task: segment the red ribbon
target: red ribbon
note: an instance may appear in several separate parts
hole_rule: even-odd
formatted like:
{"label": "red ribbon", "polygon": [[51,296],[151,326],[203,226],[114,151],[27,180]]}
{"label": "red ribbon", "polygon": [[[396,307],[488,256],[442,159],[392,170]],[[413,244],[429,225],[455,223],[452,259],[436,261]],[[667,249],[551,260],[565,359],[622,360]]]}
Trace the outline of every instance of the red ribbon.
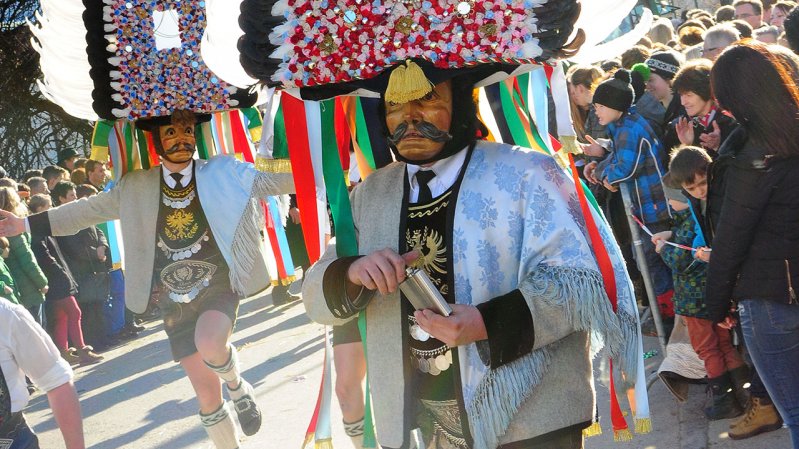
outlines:
{"label": "red ribbon", "polygon": [[255,163],[250,145],[242,123],[241,114],[238,110],[231,110],[229,114],[231,125],[231,129],[233,138],[234,152],[242,154],[245,162]]}
{"label": "red ribbon", "polygon": [[[576,189],[582,212],[586,222],[586,226],[597,262],[604,281],[604,287],[612,305],[613,311],[616,312],[618,307],[615,276],[610,258],[595,222],[574,162],[573,156],[569,154],[570,166],[575,183]],[[613,362],[610,358],[610,397],[611,419],[614,432],[620,432],[629,428],[618,401],[616,394],[613,376]]]}
{"label": "red ribbon", "polygon": [[267,203],[261,199],[261,205],[264,211],[267,234],[275,257],[278,273],[278,279],[286,279],[287,275],[275,228],[276,225],[269,210]]}
{"label": "red ribbon", "polygon": [[320,258],[319,220],[317,208],[316,190],[314,174],[314,169],[311,158],[308,136],[308,129],[303,101],[284,93],[281,97],[284,116],[286,135],[291,165],[295,183],[297,200],[307,252],[311,263],[315,262]]}

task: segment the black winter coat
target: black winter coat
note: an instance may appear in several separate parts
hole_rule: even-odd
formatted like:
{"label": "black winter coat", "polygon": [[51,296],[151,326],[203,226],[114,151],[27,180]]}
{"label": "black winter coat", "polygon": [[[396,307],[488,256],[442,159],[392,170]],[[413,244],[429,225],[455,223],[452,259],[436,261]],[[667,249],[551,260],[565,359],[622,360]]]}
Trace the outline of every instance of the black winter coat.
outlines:
{"label": "black winter coat", "polygon": [[732,147],[729,162],[725,164],[723,176],[724,195],[717,223],[707,282],[706,299],[710,319],[717,322],[723,320],[728,312],[731,300],[754,299],[778,301],[784,303],[798,303],[795,288],[799,286],[799,181],[799,157],[776,159],[766,156],[763,150],[745,139],[737,139],[724,146]]}
{"label": "black winter coat", "polygon": [[63,299],[69,296],[73,296],[77,294],[77,285],[69,269],[58,245],[54,238],[49,236],[33,235],[31,245],[38,264],[44,273],[48,280],[49,289],[46,295],[46,300],[50,301]]}

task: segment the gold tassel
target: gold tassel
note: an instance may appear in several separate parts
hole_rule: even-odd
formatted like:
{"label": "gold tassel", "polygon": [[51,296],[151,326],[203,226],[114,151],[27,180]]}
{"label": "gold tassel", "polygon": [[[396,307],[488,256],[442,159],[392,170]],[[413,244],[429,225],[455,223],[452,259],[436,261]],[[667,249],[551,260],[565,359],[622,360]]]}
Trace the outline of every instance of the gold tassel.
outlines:
{"label": "gold tassel", "polygon": [[588,427],[584,429],[583,430],[583,436],[586,438],[594,436],[597,436],[602,434],[602,429],[599,423],[600,422],[594,422]]}
{"label": "gold tassel", "polygon": [[268,159],[260,156],[256,158],[255,166],[257,170],[264,172],[271,173],[292,173],[291,165],[290,160],[286,159]]}
{"label": "gold tassel", "polygon": [[322,439],[324,440],[319,440],[315,442],[314,447],[314,449],[333,449],[332,439]]}
{"label": "gold tassel", "polygon": [[272,280],[271,282],[271,286],[274,287],[278,285],[279,285],[279,281],[277,280]]}
{"label": "gold tassel", "polygon": [[634,430],[636,434],[646,434],[652,432],[652,425],[651,418],[636,418],[634,420],[635,426],[635,430]]}
{"label": "gold tassel", "polygon": [[614,430],[614,441],[617,442],[627,442],[632,440],[633,436],[629,429],[623,429],[618,431]]}
{"label": "gold tassel", "polygon": [[292,284],[297,279],[296,276],[292,275],[280,280],[280,283],[284,286],[288,286]]}
{"label": "gold tassel", "polygon": [[407,60],[405,66],[400,65],[393,70],[390,76],[385,96],[385,101],[391,103],[402,104],[423,98],[433,90],[433,85],[426,77],[421,67],[411,60]]}

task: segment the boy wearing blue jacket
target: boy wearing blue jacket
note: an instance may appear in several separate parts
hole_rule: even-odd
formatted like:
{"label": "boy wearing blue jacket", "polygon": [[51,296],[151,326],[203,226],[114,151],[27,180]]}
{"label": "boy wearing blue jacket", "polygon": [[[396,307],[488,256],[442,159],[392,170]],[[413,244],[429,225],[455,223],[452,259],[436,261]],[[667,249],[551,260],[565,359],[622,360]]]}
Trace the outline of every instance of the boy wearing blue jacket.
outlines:
{"label": "boy wearing blue jacket", "polygon": [[[604,185],[607,189],[616,192],[620,183],[628,184],[631,194],[633,213],[653,232],[670,230],[671,214],[664,193],[662,178],[665,171],[661,165],[664,152],[663,146],[646,120],[637,113],[634,104],[635,96],[629,71],[620,69],[609,79],[598,85],[594,93],[593,101],[600,124],[605,126],[610,137],[609,148],[610,153],[601,161],[588,164],[584,172],[587,179],[591,182]],[[662,317],[668,322],[673,322],[674,311],[672,302],[673,288],[671,271],[655,251],[655,246],[647,240],[643,240],[643,249]]]}

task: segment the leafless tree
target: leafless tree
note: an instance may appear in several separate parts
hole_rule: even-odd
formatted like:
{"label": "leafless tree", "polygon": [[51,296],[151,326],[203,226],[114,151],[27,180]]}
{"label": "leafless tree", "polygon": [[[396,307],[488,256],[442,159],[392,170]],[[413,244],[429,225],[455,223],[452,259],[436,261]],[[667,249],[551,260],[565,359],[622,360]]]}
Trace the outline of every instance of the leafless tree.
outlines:
{"label": "leafless tree", "polygon": [[34,22],[33,12],[38,8],[38,0],[0,0],[0,166],[4,167],[12,177],[19,177],[29,168],[40,168],[55,162],[57,151],[66,148],[72,148],[82,154],[88,150],[92,128],[90,123],[70,116],[59,107],[45,99],[38,90],[36,81],[41,75],[38,62],[38,55],[30,44],[32,35],[25,22],[26,18]]}

